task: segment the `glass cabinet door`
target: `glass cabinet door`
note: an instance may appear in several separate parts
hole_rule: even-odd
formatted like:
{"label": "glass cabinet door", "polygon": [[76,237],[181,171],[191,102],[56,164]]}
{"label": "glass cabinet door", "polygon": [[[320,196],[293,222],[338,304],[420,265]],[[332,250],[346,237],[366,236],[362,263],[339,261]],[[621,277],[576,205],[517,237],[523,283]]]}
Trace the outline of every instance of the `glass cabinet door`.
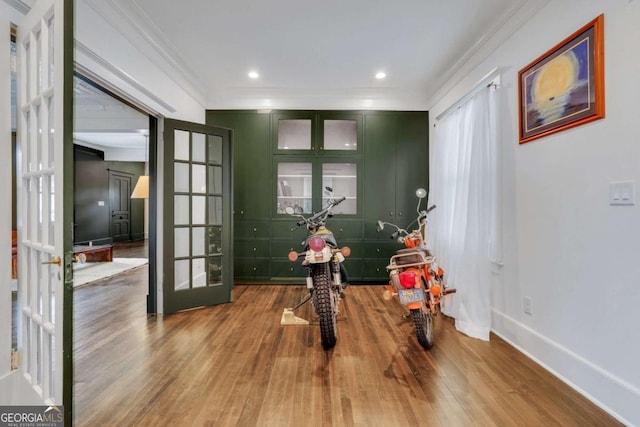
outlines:
{"label": "glass cabinet door", "polygon": [[357,151],[358,147],[358,122],[355,120],[338,120],[328,119],[323,121],[323,146],[324,150],[338,150]]}
{"label": "glass cabinet door", "polygon": [[292,207],[297,214],[303,214],[312,213],[312,163],[299,163],[279,162],[277,166],[277,214],[284,214],[287,207]]}
{"label": "glass cabinet door", "polygon": [[278,150],[312,150],[312,119],[279,119],[277,122],[277,127],[278,131],[277,136],[277,146]]}
{"label": "glass cabinet door", "polygon": [[[332,209],[334,214],[357,214],[357,163],[322,163],[322,185],[323,191],[327,186],[333,189],[333,197],[337,199],[344,196],[347,199]],[[322,205],[324,208],[328,202],[328,195],[323,192]]]}

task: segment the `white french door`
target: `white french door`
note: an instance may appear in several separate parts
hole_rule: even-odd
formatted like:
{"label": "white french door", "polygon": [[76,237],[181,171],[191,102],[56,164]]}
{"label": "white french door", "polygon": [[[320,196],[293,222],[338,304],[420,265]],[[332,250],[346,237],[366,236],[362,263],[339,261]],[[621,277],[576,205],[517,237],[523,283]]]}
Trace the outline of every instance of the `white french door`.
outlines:
{"label": "white french door", "polygon": [[[72,116],[72,88],[67,86],[71,80],[65,77],[73,72],[73,64],[69,49],[73,29],[71,0],[37,0],[18,29],[18,109],[19,121],[18,134],[20,157],[18,168],[18,251],[19,321],[18,344],[21,355],[16,391],[16,404],[66,405],[65,412],[70,411],[71,381],[71,344],[70,325],[63,325],[63,319],[70,321],[71,305],[67,299],[72,293],[65,294],[65,285],[71,290],[72,278],[72,258],[70,229],[65,235],[64,226],[71,227],[70,194],[65,201],[64,189],[73,173],[73,166],[65,146],[65,139],[69,139]],[[63,384],[63,374],[68,380]]]}

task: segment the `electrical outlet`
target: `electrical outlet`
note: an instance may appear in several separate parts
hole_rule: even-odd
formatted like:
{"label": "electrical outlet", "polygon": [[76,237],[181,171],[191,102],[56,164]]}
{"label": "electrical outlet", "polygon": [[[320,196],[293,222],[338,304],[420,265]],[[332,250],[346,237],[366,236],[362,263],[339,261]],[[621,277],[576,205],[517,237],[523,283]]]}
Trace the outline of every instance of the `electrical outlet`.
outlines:
{"label": "electrical outlet", "polygon": [[524,314],[531,315],[532,315],[532,298],[530,297],[523,297],[523,310]]}

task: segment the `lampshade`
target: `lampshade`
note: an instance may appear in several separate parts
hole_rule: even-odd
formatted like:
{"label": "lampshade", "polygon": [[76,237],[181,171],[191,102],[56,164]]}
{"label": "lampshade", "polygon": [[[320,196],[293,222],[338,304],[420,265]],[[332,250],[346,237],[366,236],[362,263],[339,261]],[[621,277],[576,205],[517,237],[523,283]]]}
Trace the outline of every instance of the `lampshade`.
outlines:
{"label": "lampshade", "polygon": [[149,198],[149,176],[145,175],[141,175],[143,176],[139,176],[138,180],[131,195],[131,198],[140,198],[145,199]]}

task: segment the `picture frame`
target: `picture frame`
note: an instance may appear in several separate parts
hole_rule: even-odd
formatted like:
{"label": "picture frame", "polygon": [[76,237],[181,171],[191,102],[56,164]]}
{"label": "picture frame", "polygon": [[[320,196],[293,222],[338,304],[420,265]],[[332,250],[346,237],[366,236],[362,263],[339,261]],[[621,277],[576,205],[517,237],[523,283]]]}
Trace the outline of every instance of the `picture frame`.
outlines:
{"label": "picture frame", "polygon": [[518,72],[519,102],[519,143],[521,144],[605,117],[604,80],[604,15],[601,14],[526,66]]}

